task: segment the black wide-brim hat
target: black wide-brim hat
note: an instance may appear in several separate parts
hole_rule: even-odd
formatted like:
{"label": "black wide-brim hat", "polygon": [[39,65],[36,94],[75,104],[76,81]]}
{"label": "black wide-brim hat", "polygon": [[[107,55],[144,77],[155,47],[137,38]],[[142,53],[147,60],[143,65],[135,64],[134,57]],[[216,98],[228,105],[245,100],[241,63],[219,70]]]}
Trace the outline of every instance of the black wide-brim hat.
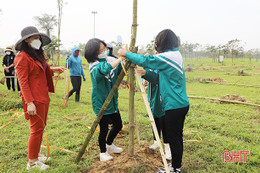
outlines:
{"label": "black wide-brim hat", "polygon": [[36,27],[32,26],[29,26],[25,28],[21,31],[21,37],[23,37],[19,40],[17,42],[15,45],[15,50],[20,51],[21,49],[22,41],[32,36],[36,35],[40,35],[42,44],[42,46],[44,46],[50,43],[51,41],[51,40],[46,34],[42,33],[40,33]]}

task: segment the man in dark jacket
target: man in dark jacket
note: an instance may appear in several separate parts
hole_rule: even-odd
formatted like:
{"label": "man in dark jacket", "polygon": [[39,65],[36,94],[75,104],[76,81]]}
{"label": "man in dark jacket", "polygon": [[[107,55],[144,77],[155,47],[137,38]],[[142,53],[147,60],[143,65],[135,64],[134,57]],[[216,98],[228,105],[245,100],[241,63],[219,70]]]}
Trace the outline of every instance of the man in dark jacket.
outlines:
{"label": "man in dark jacket", "polygon": [[10,80],[11,81],[12,79],[12,88],[14,92],[15,90],[15,81],[13,76],[15,76],[14,65],[15,54],[14,53],[12,47],[7,47],[5,50],[5,57],[4,55],[2,65],[4,68],[4,72],[6,77],[7,75],[6,82],[8,90],[8,92],[10,92],[11,86]]}

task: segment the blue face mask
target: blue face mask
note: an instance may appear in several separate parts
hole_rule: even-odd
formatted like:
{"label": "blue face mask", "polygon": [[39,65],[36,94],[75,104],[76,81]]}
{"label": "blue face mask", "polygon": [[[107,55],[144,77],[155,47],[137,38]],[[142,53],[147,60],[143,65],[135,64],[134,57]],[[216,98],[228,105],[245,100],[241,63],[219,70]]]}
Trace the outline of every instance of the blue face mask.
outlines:
{"label": "blue face mask", "polygon": [[110,51],[108,49],[107,52],[107,56],[109,56]]}

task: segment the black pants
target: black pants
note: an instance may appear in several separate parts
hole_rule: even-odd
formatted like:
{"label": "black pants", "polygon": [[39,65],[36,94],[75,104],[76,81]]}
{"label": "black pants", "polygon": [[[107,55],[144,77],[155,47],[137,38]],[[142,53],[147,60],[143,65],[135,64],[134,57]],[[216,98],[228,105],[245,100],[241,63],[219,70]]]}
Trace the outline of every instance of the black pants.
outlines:
{"label": "black pants", "polygon": [[183,129],[184,125],[185,117],[189,109],[189,106],[186,107],[178,109],[174,109],[166,111],[165,118],[165,122],[167,134],[168,142],[169,140],[171,150],[172,158],[172,166],[175,168],[179,168],[181,167],[183,152]]}
{"label": "black pants", "polygon": [[[165,116],[163,116],[159,118],[154,118],[155,122],[158,132],[160,139],[161,137],[161,132],[162,134],[164,143],[169,143],[167,139],[165,125]],[[154,140],[156,140],[154,133],[153,132]]]}
{"label": "black pants", "polygon": [[[11,80],[12,82],[12,88],[14,92],[15,90],[15,82],[14,78],[6,78],[6,84],[9,91],[11,88]],[[11,73],[13,72],[6,73],[8,72],[4,71],[6,77],[7,76],[13,76],[15,75]]]}
{"label": "black pants", "polygon": [[69,97],[75,92],[76,92],[75,100],[78,101],[79,101],[80,96],[81,82],[81,76],[70,76],[71,81],[73,88],[74,89],[70,90],[69,94],[68,98]]}
{"label": "black pants", "polygon": [[[119,112],[117,113],[116,113],[108,115],[103,115],[102,119],[101,119],[99,124],[100,126],[100,131],[98,140],[100,149],[102,154],[103,153],[106,152],[106,144],[111,145],[113,142],[115,138],[122,128],[122,122],[121,117]],[[113,124],[112,128],[109,133],[108,138],[107,136],[108,132],[108,125],[110,121],[111,120]],[[107,139],[105,138],[107,137]]]}
{"label": "black pants", "polygon": [[19,86],[18,78],[16,78],[17,80],[17,90],[20,91],[20,84]]}

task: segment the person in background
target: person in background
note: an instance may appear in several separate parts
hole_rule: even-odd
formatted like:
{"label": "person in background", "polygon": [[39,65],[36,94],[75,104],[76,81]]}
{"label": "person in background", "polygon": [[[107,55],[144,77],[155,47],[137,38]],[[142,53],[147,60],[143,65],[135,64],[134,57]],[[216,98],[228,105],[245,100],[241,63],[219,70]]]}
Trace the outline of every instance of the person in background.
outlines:
{"label": "person in background", "polygon": [[113,53],[113,46],[111,44],[107,43],[107,56],[111,56],[112,57],[117,58]]}
{"label": "person in background", "polygon": [[[172,163],[173,164],[169,165],[171,173],[180,173],[183,153],[183,130],[185,117],[188,112],[189,108],[189,102],[188,97],[186,91],[186,83],[184,67],[183,59],[181,54],[178,49],[179,43],[178,39],[174,32],[169,29],[165,29],[158,34],[155,39],[155,50],[160,54],[154,55],[150,55],[146,56],[129,52],[125,51],[127,50],[120,49],[117,54],[123,58],[125,57],[133,63],[146,68],[159,71],[159,80],[160,92],[162,99],[162,104],[165,111],[165,126],[168,140],[170,144],[171,153],[172,157]],[[164,168],[159,168],[158,173],[165,173]]]}
{"label": "person in background", "polygon": [[38,168],[36,169],[44,170],[50,167],[43,163],[48,159],[44,155],[40,153],[40,149],[42,141],[43,131],[46,126],[50,100],[49,92],[54,92],[53,80],[52,77],[54,73],[62,73],[66,68],[58,67],[51,69],[44,54],[43,47],[51,42],[50,38],[45,34],[41,33],[33,26],[28,26],[21,31],[21,38],[15,45],[15,50],[20,51],[17,55],[14,61],[15,66],[21,90],[20,95],[22,99],[25,118],[30,121],[30,134],[28,142],[28,156],[29,160],[27,164],[27,169]]}
{"label": "person in background", "polygon": [[[4,68],[4,73],[6,77],[6,83],[8,90],[9,93],[10,91],[12,86],[12,90],[15,91],[15,82],[14,75],[15,77],[14,63],[15,55],[12,47],[10,46],[8,47],[6,47],[5,52],[5,56],[3,58],[2,65]],[[12,80],[12,85],[11,83]]]}
{"label": "person in background", "polygon": [[80,94],[81,86],[82,79],[81,76],[83,77],[83,81],[87,81],[86,80],[82,65],[82,61],[80,57],[79,56],[79,48],[76,46],[75,46],[72,51],[72,55],[69,58],[68,63],[68,67],[70,70],[70,77],[73,88],[73,89],[70,90],[68,97],[70,97],[75,91],[76,93],[75,98],[75,102],[79,102],[80,98]]}
{"label": "person in background", "polygon": [[[92,83],[92,105],[94,113],[97,115],[116,81],[118,75],[122,69],[120,62],[121,62],[122,58],[116,59],[107,55],[106,43],[99,39],[95,38],[88,41],[85,47],[85,57],[89,63],[89,69],[91,77]],[[122,153],[123,149],[116,146],[112,143],[122,128],[122,122],[120,113],[118,107],[118,92],[117,90],[106,110],[99,124],[100,126],[100,131],[98,140],[100,149],[101,150],[100,157],[100,161],[108,161],[114,158],[107,152],[117,153]],[[112,128],[108,135],[108,125],[112,120]]]}
{"label": "person in background", "polygon": [[[161,137],[161,132],[162,132],[165,149],[165,155],[167,160],[171,160],[171,153],[169,143],[167,140],[167,138],[165,126],[165,113],[163,109],[161,96],[160,94],[159,79],[159,75],[157,70],[145,69],[138,69],[137,72],[141,77],[149,82],[148,87],[148,92],[147,90],[148,95],[148,99],[154,118],[156,126],[158,131],[159,137]],[[156,140],[154,133],[153,132],[154,138],[154,143],[149,147],[150,149],[155,150],[159,147]]]}

